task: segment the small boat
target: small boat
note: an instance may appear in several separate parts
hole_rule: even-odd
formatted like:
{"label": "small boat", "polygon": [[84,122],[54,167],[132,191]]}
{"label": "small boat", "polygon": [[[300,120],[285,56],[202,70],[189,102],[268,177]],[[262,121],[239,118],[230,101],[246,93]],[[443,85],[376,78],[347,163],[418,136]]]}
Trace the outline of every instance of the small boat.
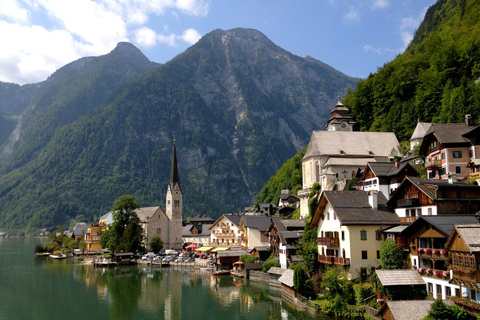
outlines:
{"label": "small boat", "polygon": [[66,257],[66,255],[64,254],[50,254],[49,257],[55,259],[65,259]]}
{"label": "small boat", "polygon": [[213,267],[202,267],[201,266],[200,271],[213,271]]}
{"label": "small boat", "polygon": [[231,270],[219,270],[217,271],[216,271],[212,274],[215,275],[229,275],[231,272]]}

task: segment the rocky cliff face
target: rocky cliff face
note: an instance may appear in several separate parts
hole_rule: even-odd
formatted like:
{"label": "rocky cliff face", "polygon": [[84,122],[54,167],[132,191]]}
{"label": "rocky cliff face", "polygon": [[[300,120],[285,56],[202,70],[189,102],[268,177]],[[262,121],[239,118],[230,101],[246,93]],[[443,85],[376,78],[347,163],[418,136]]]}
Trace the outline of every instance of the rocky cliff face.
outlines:
{"label": "rocky cliff face", "polygon": [[[278,47],[257,30],[235,29],[230,31],[216,30],[206,35],[194,46],[164,65],[155,65],[144,59],[138,49],[128,44],[120,44],[110,55],[82,59],[59,70],[38,91],[24,117],[24,129],[10,156],[4,161],[0,178],[0,222],[10,228],[22,227],[17,219],[20,215],[30,228],[56,226],[72,219],[90,220],[108,211],[114,200],[125,193],[133,194],[142,206],[162,205],[168,179],[172,141],[176,138],[181,187],[184,195],[184,213],[188,216],[206,214],[215,217],[251,205],[256,194],[283,163],[307,144],[312,129],[323,129],[339,93],[356,84],[355,80],[314,59],[298,57]],[[22,201],[14,201],[23,194]]]}

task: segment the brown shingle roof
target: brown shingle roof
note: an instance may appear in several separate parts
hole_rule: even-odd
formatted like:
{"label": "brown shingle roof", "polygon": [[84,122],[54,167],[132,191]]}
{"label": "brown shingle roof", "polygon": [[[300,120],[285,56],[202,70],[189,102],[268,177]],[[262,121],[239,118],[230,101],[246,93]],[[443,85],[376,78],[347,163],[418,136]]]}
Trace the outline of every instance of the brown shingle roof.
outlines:
{"label": "brown shingle roof", "polygon": [[291,288],[295,287],[294,286],[294,283],[293,279],[294,275],[294,270],[292,269],[286,269],[282,276],[277,280],[281,283]]}
{"label": "brown shingle roof", "polygon": [[379,279],[383,286],[392,286],[413,285],[425,285],[425,281],[423,279],[416,270],[410,269],[397,269],[393,270],[376,270],[376,273]]}

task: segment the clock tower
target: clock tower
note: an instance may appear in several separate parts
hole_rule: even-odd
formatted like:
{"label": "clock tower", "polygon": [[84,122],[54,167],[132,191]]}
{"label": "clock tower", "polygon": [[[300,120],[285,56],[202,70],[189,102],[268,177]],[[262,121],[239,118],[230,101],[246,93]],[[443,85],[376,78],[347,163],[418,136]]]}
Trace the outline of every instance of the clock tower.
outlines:
{"label": "clock tower", "polygon": [[337,104],[331,112],[331,118],[327,121],[326,130],[329,131],[354,131],[355,122],[348,112],[349,110],[338,100]]}
{"label": "clock tower", "polygon": [[169,220],[168,236],[171,249],[178,249],[182,248],[182,191],[180,187],[177,162],[175,138],[174,140],[171,171],[170,174],[170,179],[167,187],[166,200],[166,215]]}

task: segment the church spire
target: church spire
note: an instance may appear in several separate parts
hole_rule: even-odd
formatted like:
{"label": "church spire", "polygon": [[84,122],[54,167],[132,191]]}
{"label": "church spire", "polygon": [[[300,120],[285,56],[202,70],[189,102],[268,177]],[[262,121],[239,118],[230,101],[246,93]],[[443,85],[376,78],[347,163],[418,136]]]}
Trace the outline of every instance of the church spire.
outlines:
{"label": "church spire", "polygon": [[176,151],[176,147],[175,138],[174,139],[173,152],[172,159],[172,163],[170,175],[170,181],[169,181],[173,188],[173,185],[179,183],[179,179],[177,163]]}

